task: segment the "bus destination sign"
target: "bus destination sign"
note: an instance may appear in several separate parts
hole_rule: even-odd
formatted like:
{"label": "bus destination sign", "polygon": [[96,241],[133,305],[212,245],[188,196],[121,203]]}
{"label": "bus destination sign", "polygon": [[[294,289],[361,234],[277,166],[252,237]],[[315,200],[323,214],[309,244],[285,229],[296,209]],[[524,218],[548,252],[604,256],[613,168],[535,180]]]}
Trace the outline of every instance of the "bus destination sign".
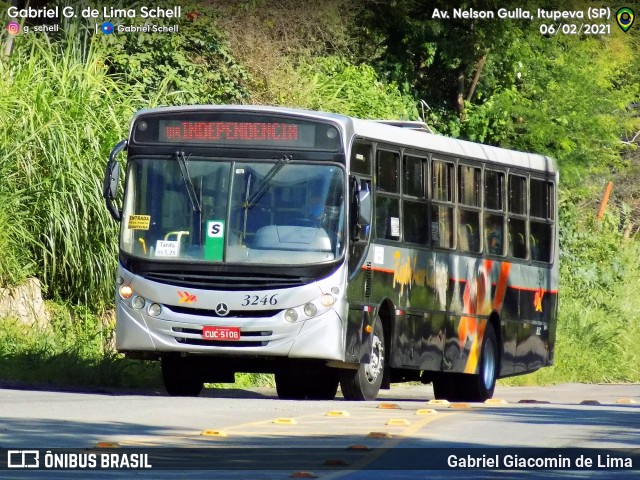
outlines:
{"label": "bus destination sign", "polygon": [[316,136],[316,126],[312,124],[288,123],[275,121],[271,122],[225,121],[198,121],[160,120],[158,133],[160,143],[191,143],[246,146],[276,146],[309,148],[314,147]]}

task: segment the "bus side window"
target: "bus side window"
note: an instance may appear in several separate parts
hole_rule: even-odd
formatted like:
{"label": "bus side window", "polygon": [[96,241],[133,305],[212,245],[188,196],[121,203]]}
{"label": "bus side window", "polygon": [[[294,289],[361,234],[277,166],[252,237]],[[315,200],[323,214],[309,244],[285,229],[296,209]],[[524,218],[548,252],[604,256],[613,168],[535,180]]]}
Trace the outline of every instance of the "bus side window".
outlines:
{"label": "bus side window", "polygon": [[376,210],[376,234],[377,238],[395,240],[399,240],[400,234],[399,203],[399,199],[395,198],[377,196],[377,198],[375,210]]}
{"label": "bus side window", "polygon": [[525,220],[510,218],[508,222],[509,228],[509,255],[515,258],[525,259],[527,257],[526,240],[526,222]]}
{"label": "bus side window", "polygon": [[432,163],[431,177],[432,195],[433,204],[431,210],[431,241],[432,245],[445,248],[455,248],[454,225],[454,210],[453,206],[454,196],[455,169],[453,163],[434,159]]}
{"label": "bus side window", "polygon": [[508,243],[509,245],[508,250],[509,256],[519,259],[524,259],[528,258],[527,245],[528,241],[527,232],[528,199],[527,184],[527,177],[522,175],[509,174],[508,179]]}
{"label": "bus side window", "polygon": [[542,179],[530,178],[530,236],[529,236],[531,255],[531,259],[536,261],[551,262],[551,256],[552,244],[551,240],[553,227],[550,222],[553,221],[553,211],[554,187],[552,183]]}
{"label": "bus side window", "polygon": [[479,241],[480,229],[480,216],[481,198],[480,194],[481,176],[481,168],[464,165],[459,165],[458,170],[458,195],[459,211],[458,232],[459,246],[462,251],[478,253],[481,251],[481,242]]}
{"label": "bus side window", "polygon": [[484,219],[484,248],[487,253],[500,256],[504,255],[504,247],[505,243],[504,234],[504,217],[501,215],[485,214]]}
{"label": "bus side window", "polygon": [[400,240],[400,221],[399,177],[400,157],[399,153],[385,150],[378,150],[376,157],[376,197],[375,204],[376,232],[377,238],[395,240]]}
{"label": "bus side window", "polygon": [[377,190],[390,193],[398,193],[399,191],[398,181],[399,165],[399,157],[398,153],[382,150],[377,151],[377,166],[376,170],[377,176]]}
{"label": "bus side window", "polygon": [[481,248],[481,243],[479,238],[480,226],[480,212],[462,210],[461,208],[459,215],[458,235],[459,239],[460,247],[463,251],[478,253]]}
{"label": "bus side window", "polygon": [[432,245],[445,248],[454,248],[453,223],[453,208],[439,205],[433,205],[431,211],[431,223]]}
{"label": "bus side window", "polygon": [[552,237],[552,225],[539,222],[531,221],[530,225],[531,233],[530,237],[531,241],[531,252],[532,260],[547,262],[551,262],[551,255],[552,245],[551,241]]}
{"label": "bus side window", "polygon": [[427,204],[422,202],[403,200],[403,223],[404,241],[419,244],[427,244],[428,238],[428,231],[425,220],[426,220],[428,212]]}

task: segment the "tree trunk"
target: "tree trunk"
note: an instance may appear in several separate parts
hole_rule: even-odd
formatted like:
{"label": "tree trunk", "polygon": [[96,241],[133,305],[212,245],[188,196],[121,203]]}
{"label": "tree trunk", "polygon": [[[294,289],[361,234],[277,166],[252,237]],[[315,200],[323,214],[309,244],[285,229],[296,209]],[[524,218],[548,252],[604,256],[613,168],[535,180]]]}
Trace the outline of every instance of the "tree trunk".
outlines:
{"label": "tree trunk", "polygon": [[479,60],[476,67],[476,71],[466,99],[466,101],[471,101],[476,88],[480,77],[486,62],[489,51],[488,49],[483,56]]}
{"label": "tree trunk", "polygon": [[464,119],[464,81],[465,79],[462,73],[457,77],[457,108],[459,116],[463,121]]}

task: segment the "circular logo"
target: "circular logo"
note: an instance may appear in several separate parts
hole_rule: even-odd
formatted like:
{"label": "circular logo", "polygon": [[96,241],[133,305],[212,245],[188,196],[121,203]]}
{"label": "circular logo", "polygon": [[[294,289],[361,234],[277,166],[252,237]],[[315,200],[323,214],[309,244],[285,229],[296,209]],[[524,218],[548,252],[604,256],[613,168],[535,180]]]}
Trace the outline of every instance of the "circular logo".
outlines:
{"label": "circular logo", "polygon": [[102,32],[107,35],[113,33],[114,29],[114,27],[113,23],[109,22],[104,22],[101,27]]}
{"label": "circular logo", "polygon": [[10,35],[18,35],[20,32],[20,25],[16,22],[11,21],[7,25],[7,30]]}
{"label": "circular logo", "polygon": [[215,312],[220,316],[224,316],[228,315],[229,311],[227,304],[220,302],[222,303],[217,304],[215,308]]}

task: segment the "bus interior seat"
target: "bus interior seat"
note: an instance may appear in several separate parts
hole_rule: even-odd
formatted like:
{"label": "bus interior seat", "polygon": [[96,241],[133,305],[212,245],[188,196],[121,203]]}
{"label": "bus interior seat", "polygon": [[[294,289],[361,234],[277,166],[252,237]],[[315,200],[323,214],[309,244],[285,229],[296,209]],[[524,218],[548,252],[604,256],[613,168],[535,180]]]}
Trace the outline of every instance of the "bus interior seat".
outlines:
{"label": "bus interior seat", "polygon": [[537,240],[533,235],[529,235],[530,244],[531,258],[534,260],[540,260],[539,255],[538,241]]}
{"label": "bus interior seat", "polygon": [[459,246],[462,251],[471,251],[472,247],[471,242],[471,236],[469,233],[468,227],[471,225],[467,224],[465,225],[460,225],[458,231],[458,238]]}

